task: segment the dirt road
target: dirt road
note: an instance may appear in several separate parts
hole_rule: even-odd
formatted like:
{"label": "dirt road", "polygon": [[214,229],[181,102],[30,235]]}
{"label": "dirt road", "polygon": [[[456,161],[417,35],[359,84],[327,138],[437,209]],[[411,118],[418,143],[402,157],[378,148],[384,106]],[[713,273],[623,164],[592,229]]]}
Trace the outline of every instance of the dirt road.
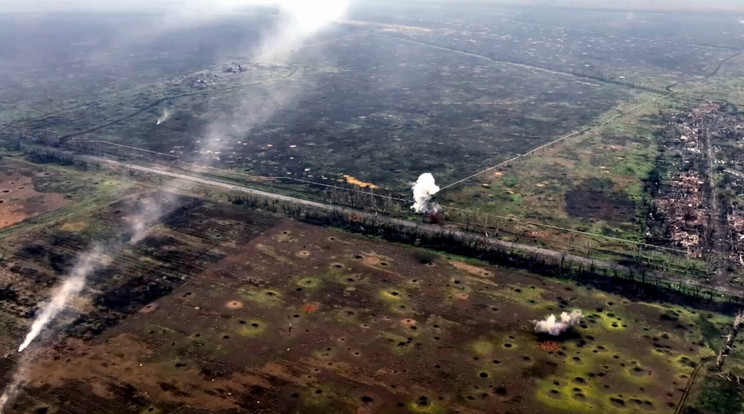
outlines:
{"label": "dirt road", "polygon": [[[383,219],[392,225],[399,227],[416,229],[434,234],[440,234],[443,230],[462,240],[471,240],[486,246],[508,251],[517,251],[576,264],[613,271],[626,272],[631,270],[627,267],[616,264],[529,245],[505,241],[436,225],[388,217],[375,216],[377,220]],[[192,175],[185,171],[176,172],[166,167],[149,167],[92,156],[84,156],[83,158],[91,162],[148,173],[179,180],[201,184],[289,203],[342,214],[354,214],[362,216],[373,216],[372,214],[338,206],[325,204],[263,191],[251,188],[199,177]],[[662,272],[650,271],[646,273],[648,280],[656,279],[670,283],[699,289],[701,286],[681,276]],[[740,296],[744,293],[741,290],[723,286],[712,287],[707,285],[702,287],[715,290],[720,295]]]}

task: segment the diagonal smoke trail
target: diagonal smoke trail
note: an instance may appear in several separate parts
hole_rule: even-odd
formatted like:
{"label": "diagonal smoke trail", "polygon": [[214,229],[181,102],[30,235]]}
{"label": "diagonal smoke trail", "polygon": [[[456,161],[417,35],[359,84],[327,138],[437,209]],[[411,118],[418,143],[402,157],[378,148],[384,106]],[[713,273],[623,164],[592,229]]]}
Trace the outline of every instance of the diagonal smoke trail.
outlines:
{"label": "diagonal smoke trail", "polygon": [[[103,264],[105,260],[101,246],[97,245],[81,255],[68,276],[62,284],[55,292],[50,300],[43,305],[41,311],[33,322],[31,329],[18,349],[19,353],[25,350],[42,332],[68,305],[70,301],[78,297],[85,286],[87,277],[99,266]],[[32,356],[25,352],[21,357],[16,371],[0,396],[0,414],[4,412],[6,405],[14,400],[25,381],[27,372]]]}
{"label": "diagonal smoke trail", "polygon": [[87,276],[95,270],[102,260],[102,248],[99,246],[94,246],[91,250],[83,254],[71,271],[69,276],[63,283],[52,297],[43,307],[40,314],[36,318],[33,323],[31,329],[23,342],[19,347],[18,352],[22,352],[60,312],[64,310],[70,300],[76,298],[80,294],[86,283]]}
{"label": "diagonal smoke trail", "polygon": [[[346,9],[347,0],[322,0],[313,2],[304,0],[220,0],[211,4],[217,4],[234,2],[238,5],[269,3],[278,4],[284,12],[284,18],[277,28],[264,39],[254,57],[255,60],[284,60],[301,46],[306,39],[326,25],[342,17]],[[97,267],[103,264],[102,248],[96,247],[82,254],[69,276],[46,304],[32,325],[31,330],[19,348],[19,353],[27,348],[54,319],[68,306],[70,301],[80,295],[85,286],[87,278]],[[242,105],[233,116],[243,122],[225,122],[221,120],[212,124],[207,130],[206,145],[228,145],[221,138],[238,135],[245,132],[269,119],[271,115],[290,102],[297,99],[297,90],[291,89],[274,88],[261,106],[249,105]],[[147,199],[142,203],[140,211],[130,218],[130,222],[132,234],[128,244],[135,244],[145,238],[166,212],[174,207],[161,200]],[[0,414],[4,411],[17,395],[21,387],[25,384],[27,373],[33,358],[27,350],[19,361],[16,372],[0,397]],[[125,248],[121,241],[107,246],[107,252],[111,254]],[[253,115],[246,117],[246,113]]]}

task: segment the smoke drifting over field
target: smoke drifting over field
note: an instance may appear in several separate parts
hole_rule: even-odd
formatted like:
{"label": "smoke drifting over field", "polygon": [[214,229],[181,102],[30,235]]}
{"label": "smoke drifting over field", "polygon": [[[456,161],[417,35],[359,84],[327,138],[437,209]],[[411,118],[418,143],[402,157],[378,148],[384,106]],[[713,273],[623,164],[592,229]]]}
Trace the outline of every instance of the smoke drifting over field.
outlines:
{"label": "smoke drifting over field", "polygon": [[169,119],[170,115],[170,111],[167,109],[165,109],[160,117],[158,117],[156,124],[157,125],[159,125],[163,123]]}
{"label": "smoke drifting over field", "polygon": [[[41,309],[33,323],[31,329],[18,349],[19,353],[24,351],[62,311],[68,307],[71,301],[78,297],[84,288],[89,275],[106,262],[106,257],[103,253],[103,249],[99,244],[81,255],[67,277],[55,291],[49,301],[42,305]],[[17,365],[16,371],[0,397],[0,413],[4,412],[7,405],[13,401],[17,395],[26,378],[26,373],[34,357],[25,352],[21,357]]]}
{"label": "smoke drifting over field", "polygon": [[282,11],[281,21],[272,32],[265,36],[255,60],[264,61],[285,61],[295,49],[303,44],[306,38],[334,21],[341,19],[345,14],[347,7],[347,0],[331,0],[319,1],[297,0],[281,0],[279,4]]}
{"label": "smoke drifting over field", "polygon": [[435,184],[435,179],[431,173],[425,173],[420,176],[415,184],[412,188],[413,192],[414,203],[411,207],[416,213],[423,214],[429,214],[438,212],[441,208],[438,204],[431,202],[431,198],[440,191],[440,187]]}
{"label": "smoke drifting over field", "polygon": [[54,318],[68,306],[68,303],[79,295],[85,286],[87,277],[91,273],[102,263],[103,259],[101,246],[96,246],[79,257],[76,264],[70,272],[69,276],[57,290],[49,301],[43,305],[39,314],[34,321],[31,328],[24,341],[19,347],[18,352],[22,352],[41,332]]}
{"label": "smoke drifting over field", "polygon": [[562,312],[559,320],[555,315],[551,314],[543,320],[539,321],[535,321],[535,331],[539,333],[545,333],[554,336],[559,336],[572,327],[579,324],[583,319],[583,315],[582,311],[577,309],[572,311],[571,313]]}
{"label": "smoke drifting over field", "polygon": [[[278,22],[275,27],[264,34],[259,48],[251,53],[254,60],[284,60],[311,35],[345,14],[347,0],[310,1],[302,0],[222,0],[213,2],[191,1],[215,13],[204,15],[209,18],[214,14],[245,6],[266,5],[277,5],[281,11]],[[244,135],[254,127],[268,120],[273,114],[298,98],[300,90],[294,87],[276,87],[272,84],[259,104],[254,100],[236,106],[235,111],[211,123],[204,131],[205,138],[201,147],[219,150],[230,147],[234,138]],[[47,303],[42,308],[25,339],[19,348],[19,353],[27,348],[56,317],[69,306],[70,301],[79,296],[86,284],[87,278],[95,269],[104,264],[103,248],[96,247],[80,255],[69,275]],[[126,235],[120,240],[111,241],[105,250],[111,254],[142,241],[160,221],[162,216],[176,207],[177,196],[167,195],[159,198],[150,197],[140,202],[140,208],[127,219],[131,236],[126,244]],[[0,399],[0,414],[13,401],[26,379],[26,374],[33,358],[25,352],[11,381],[6,387]],[[166,121],[170,115],[167,109],[157,120],[158,125]]]}
{"label": "smoke drifting over field", "polygon": [[129,242],[131,244],[137,244],[147,236],[152,226],[157,224],[164,212],[163,205],[150,197],[149,197],[140,203],[140,207],[138,212],[130,217],[129,220],[131,223],[132,235]]}

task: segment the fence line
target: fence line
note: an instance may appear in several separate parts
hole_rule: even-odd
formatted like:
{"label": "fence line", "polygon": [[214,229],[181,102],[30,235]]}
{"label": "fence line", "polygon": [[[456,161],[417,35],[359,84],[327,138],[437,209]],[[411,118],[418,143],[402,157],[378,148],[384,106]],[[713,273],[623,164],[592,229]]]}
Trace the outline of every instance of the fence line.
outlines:
{"label": "fence line", "polygon": [[79,144],[94,143],[105,144],[126,149],[144,152],[155,155],[167,157],[178,160],[180,157],[169,154],[148,150],[143,148],[135,147],[124,145],[102,140],[74,140],[69,142],[71,144]]}

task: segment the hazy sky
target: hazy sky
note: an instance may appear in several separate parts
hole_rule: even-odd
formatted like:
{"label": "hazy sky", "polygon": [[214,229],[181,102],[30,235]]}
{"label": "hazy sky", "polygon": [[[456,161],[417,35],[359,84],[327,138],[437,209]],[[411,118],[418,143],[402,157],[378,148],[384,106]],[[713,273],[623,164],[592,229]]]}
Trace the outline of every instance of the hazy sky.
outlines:
{"label": "hazy sky", "polygon": [[[221,13],[234,11],[243,6],[275,4],[280,3],[288,4],[293,8],[302,8],[309,13],[314,13],[318,8],[337,7],[339,3],[346,3],[346,0],[29,0],[0,0],[0,12],[86,11],[161,11],[166,10],[178,13],[203,13],[208,12]],[[464,0],[469,3],[481,3],[546,6],[569,6],[618,9],[693,10],[744,10],[744,1],[740,0]],[[461,3],[463,0],[377,0],[387,3]],[[350,0],[350,2],[371,3],[376,1]]]}
{"label": "hazy sky", "polygon": [[347,0],[31,0],[0,0],[0,12],[37,12],[60,11],[157,11],[168,10],[176,12],[182,11],[215,12],[221,13],[236,10],[242,7],[260,5],[283,5],[295,9],[300,9],[304,12],[313,13],[319,9],[337,8],[339,4],[345,4]]}

